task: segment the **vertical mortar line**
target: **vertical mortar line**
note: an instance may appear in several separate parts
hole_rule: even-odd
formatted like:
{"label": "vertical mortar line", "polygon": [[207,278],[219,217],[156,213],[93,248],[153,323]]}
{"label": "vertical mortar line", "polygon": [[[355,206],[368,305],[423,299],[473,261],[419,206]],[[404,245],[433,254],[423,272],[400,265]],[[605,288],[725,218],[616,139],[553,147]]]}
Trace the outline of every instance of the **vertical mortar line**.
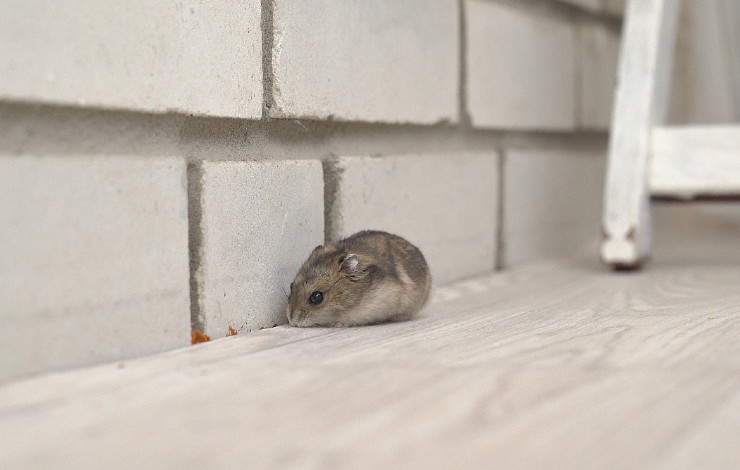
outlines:
{"label": "vertical mortar line", "polygon": [[[340,172],[339,166],[335,156],[332,156],[322,161],[322,165],[324,182],[324,242],[327,243],[334,240],[336,230],[334,216],[337,193],[339,184]],[[336,214],[337,218],[342,217]]]}
{"label": "vertical mortar line", "polygon": [[495,251],[496,255],[495,270],[502,270],[507,266],[504,259],[505,251],[504,227],[505,219],[505,162],[507,157],[503,147],[497,149],[498,157],[498,202],[496,210],[496,216],[497,220],[496,229],[496,244]]}
{"label": "vertical mortar line", "polygon": [[581,15],[576,15],[574,25],[574,38],[575,42],[574,47],[574,97],[574,116],[575,130],[579,130],[584,128],[584,115],[583,111],[584,103],[584,87],[583,64],[583,36],[584,20]]}
{"label": "vertical mortar line", "polygon": [[263,96],[262,119],[269,119],[270,111],[274,105],[275,100],[273,86],[273,64],[272,55],[274,43],[274,19],[273,14],[274,4],[273,0],[261,0],[261,19],[262,41],[262,70]]}
{"label": "vertical mortar line", "polygon": [[471,128],[471,119],[467,102],[468,97],[467,82],[467,54],[466,31],[467,25],[465,19],[465,15],[464,0],[459,0],[458,4],[459,24],[459,59],[458,94],[459,104],[458,109],[460,125],[463,128]]}
{"label": "vertical mortar line", "polygon": [[200,299],[203,275],[202,268],[203,242],[202,208],[203,172],[201,164],[197,163],[188,163],[187,171],[188,183],[189,240],[190,294],[191,328],[205,332],[205,322],[201,310]]}

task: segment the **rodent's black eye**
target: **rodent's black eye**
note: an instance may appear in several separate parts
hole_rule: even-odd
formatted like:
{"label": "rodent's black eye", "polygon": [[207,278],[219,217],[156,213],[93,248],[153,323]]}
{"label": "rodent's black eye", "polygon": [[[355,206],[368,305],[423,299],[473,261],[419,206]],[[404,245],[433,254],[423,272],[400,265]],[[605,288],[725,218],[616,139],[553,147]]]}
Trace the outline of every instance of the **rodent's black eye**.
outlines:
{"label": "rodent's black eye", "polygon": [[324,297],[323,293],[318,291],[314,291],[310,296],[308,300],[310,304],[314,305],[318,305],[323,302]]}

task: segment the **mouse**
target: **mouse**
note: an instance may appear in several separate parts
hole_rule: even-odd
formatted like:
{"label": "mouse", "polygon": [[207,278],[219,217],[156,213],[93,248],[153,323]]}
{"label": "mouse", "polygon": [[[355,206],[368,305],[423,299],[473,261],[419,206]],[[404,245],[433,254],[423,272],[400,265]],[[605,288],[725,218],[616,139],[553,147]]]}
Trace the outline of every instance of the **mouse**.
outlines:
{"label": "mouse", "polygon": [[338,241],[317,246],[302,265],[291,284],[286,314],[289,324],[296,327],[309,327],[320,326],[347,327],[408,320],[415,318],[429,298],[432,281],[428,264],[420,249],[400,236],[377,230],[364,230]]}

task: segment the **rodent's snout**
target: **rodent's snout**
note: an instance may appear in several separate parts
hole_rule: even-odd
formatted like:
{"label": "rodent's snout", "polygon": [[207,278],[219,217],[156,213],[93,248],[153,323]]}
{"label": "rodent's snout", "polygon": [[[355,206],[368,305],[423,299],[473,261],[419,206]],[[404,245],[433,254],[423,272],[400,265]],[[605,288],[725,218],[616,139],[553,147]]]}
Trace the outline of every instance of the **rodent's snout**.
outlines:
{"label": "rodent's snout", "polygon": [[288,322],[291,326],[298,327],[300,326],[299,321],[301,317],[302,319],[302,312],[295,311],[297,312],[291,311],[291,310],[290,306],[286,306],[286,314],[288,321]]}
{"label": "rodent's snout", "polygon": [[294,319],[294,314],[291,310],[290,305],[286,306],[286,315],[288,322],[291,326],[296,326]]}

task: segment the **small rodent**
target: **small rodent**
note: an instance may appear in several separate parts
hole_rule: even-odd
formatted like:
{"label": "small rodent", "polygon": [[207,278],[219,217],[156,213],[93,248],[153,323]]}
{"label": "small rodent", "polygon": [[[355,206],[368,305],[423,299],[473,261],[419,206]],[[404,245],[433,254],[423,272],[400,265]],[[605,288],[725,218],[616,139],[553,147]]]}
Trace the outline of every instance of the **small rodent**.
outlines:
{"label": "small rodent", "polygon": [[302,266],[291,284],[287,314],[288,321],[293,326],[301,327],[320,326],[356,326],[391,321],[411,320],[427,302],[431,286],[431,278],[427,262],[419,249],[402,237],[381,231],[361,231],[339,241],[316,247]]}

